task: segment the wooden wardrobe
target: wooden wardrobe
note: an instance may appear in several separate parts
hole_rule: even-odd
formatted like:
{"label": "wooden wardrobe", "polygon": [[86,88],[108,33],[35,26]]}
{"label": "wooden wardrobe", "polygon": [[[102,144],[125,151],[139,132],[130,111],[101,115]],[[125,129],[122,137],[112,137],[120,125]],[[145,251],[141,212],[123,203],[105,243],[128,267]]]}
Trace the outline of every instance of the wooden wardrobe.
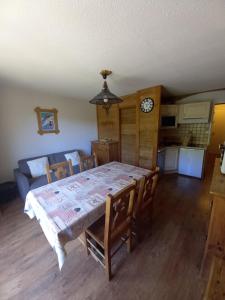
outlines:
{"label": "wooden wardrobe", "polygon": [[[144,89],[128,95],[121,97],[124,101],[116,105],[112,105],[108,112],[102,106],[97,106],[97,113],[98,135],[98,139],[111,139],[119,142],[119,154],[121,162],[130,164],[150,169],[156,166],[157,158],[159,124],[160,106],[162,87],[160,86]],[[150,97],[154,102],[154,107],[152,111],[148,113],[145,113],[140,110],[140,105],[143,99]]]}

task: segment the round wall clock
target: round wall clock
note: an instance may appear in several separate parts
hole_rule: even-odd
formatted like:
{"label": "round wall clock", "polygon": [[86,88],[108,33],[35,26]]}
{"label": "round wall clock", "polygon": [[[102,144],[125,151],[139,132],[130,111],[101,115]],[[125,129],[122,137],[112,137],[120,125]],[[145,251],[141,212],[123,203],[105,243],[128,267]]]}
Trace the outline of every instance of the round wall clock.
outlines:
{"label": "round wall clock", "polygon": [[148,97],[149,98],[146,98],[141,101],[140,108],[142,112],[147,113],[151,112],[153,110],[154,104],[154,100]]}

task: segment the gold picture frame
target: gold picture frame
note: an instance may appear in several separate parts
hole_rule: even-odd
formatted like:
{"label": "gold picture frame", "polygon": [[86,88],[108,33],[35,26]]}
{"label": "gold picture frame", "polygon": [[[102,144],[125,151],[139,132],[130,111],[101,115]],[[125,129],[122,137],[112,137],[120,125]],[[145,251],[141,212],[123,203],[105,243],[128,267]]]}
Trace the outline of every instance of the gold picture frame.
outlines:
{"label": "gold picture frame", "polygon": [[42,135],[45,134],[53,133],[57,134],[60,132],[58,128],[58,113],[57,109],[48,109],[37,107],[33,110],[35,111],[37,115],[38,127],[38,134]]}

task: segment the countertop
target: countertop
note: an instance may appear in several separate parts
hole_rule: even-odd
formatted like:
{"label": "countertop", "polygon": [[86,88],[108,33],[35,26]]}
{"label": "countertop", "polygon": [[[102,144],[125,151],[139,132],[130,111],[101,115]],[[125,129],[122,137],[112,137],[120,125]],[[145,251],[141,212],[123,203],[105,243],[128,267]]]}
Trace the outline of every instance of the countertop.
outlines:
{"label": "countertop", "polygon": [[158,149],[158,153],[159,153],[166,150],[168,148],[177,148],[181,149],[179,148],[191,149],[202,150],[206,150],[207,148],[207,146],[202,147],[198,146],[189,146],[175,145],[171,145],[169,146],[160,146]]}
{"label": "countertop", "polygon": [[221,173],[220,168],[220,160],[218,157],[215,161],[215,163],[212,180],[210,188],[210,194],[218,196],[225,198],[225,175]]}

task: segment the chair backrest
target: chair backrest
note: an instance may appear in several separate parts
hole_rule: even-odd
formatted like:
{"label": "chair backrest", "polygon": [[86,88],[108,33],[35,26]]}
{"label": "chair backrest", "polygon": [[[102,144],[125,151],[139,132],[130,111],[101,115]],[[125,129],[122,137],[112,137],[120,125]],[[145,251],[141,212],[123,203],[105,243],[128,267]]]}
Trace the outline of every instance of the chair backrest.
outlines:
{"label": "chair backrest", "polygon": [[131,228],[131,224],[133,212],[134,200],[135,193],[136,187],[136,181],[134,180],[132,181],[134,182],[113,196],[110,193],[107,197],[106,202],[105,225],[104,238],[104,244],[105,248],[110,247],[111,244],[117,240]]}
{"label": "chair backrest", "polygon": [[155,192],[158,180],[159,174],[159,167],[156,167],[152,172],[145,176],[140,180],[140,185],[135,210],[134,212],[135,216],[140,215],[144,213],[148,213],[148,211],[151,207],[152,202]]}
{"label": "chair backrest", "polygon": [[74,174],[72,165],[72,161],[70,160],[66,161],[63,162],[59,163],[58,163],[51,165],[46,165],[46,172],[48,183],[51,183],[52,181],[52,175],[54,174],[57,179],[58,180],[59,180],[72,175]]}
{"label": "chair backrest", "polygon": [[97,167],[98,165],[97,157],[95,153],[93,153],[93,155],[88,156],[84,156],[80,157],[79,168],[80,166],[80,172],[84,172],[83,171],[91,169]]}

